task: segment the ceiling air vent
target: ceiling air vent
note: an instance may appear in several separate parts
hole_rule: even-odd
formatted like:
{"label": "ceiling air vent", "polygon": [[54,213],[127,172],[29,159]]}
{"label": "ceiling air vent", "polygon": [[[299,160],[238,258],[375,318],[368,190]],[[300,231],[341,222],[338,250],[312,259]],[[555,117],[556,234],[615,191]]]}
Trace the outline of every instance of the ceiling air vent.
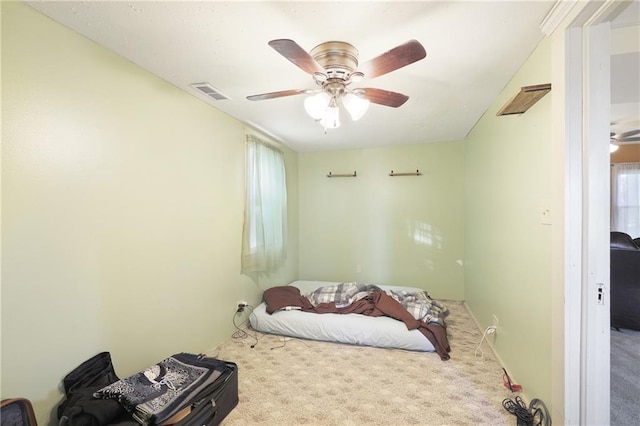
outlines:
{"label": "ceiling air vent", "polygon": [[190,85],[192,87],[206,96],[211,98],[215,100],[221,100],[230,99],[226,95],[222,94],[219,90],[207,83],[195,83]]}

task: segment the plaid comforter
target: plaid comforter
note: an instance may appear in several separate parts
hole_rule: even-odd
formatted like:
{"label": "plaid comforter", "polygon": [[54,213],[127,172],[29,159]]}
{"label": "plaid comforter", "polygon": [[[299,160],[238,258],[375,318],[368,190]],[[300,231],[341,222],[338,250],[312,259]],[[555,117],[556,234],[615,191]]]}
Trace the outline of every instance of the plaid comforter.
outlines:
{"label": "plaid comforter", "polygon": [[368,296],[372,291],[382,291],[379,287],[369,284],[345,283],[340,283],[342,284],[320,287],[315,290],[306,296],[312,304],[315,307],[322,303],[334,303],[337,308],[342,308]]}
{"label": "plaid comforter", "polygon": [[[428,295],[427,291],[421,291],[413,293],[405,291],[398,291],[384,290],[384,292],[398,302],[417,320],[427,323],[436,323],[440,325],[444,325],[444,320],[450,311],[441,302],[434,300]],[[337,308],[342,308],[351,304],[368,296],[375,291],[383,291],[380,287],[370,284],[360,284],[353,282],[321,287],[304,296],[311,302],[314,308],[323,303],[334,303]]]}
{"label": "plaid comforter", "polygon": [[431,298],[426,291],[422,291],[413,293],[405,291],[393,291],[387,290],[386,293],[400,303],[416,319],[428,323],[437,323],[444,326],[444,319],[448,316],[449,312],[448,308],[440,302]]}

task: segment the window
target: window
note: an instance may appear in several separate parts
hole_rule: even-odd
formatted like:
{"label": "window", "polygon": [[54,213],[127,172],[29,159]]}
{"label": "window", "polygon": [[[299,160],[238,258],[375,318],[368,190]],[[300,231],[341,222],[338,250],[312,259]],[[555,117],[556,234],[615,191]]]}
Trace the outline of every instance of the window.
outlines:
{"label": "window", "polygon": [[640,163],[620,163],[613,165],[612,174],[612,198],[611,221],[611,230],[628,233],[632,238],[640,238]]}
{"label": "window", "polygon": [[283,153],[279,150],[253,135],[247,135],[246,146],[246,181],[245,185],[246,197],[241,265],[243,273],[267,272],[272,271],[282,263],[286,255],[287,203],[286,184],[286,178]]}

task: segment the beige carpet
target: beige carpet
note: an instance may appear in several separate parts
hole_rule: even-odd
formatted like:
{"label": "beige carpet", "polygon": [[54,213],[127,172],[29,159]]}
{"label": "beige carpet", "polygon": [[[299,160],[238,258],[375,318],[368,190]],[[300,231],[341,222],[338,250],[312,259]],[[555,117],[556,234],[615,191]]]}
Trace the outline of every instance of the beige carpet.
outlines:
{"label": "beige carpet", "polygon": [[460,302],[446,301],[451,313],[447,321],[449,337],[452,349],[450,361],[442,361],[436,353],[421,353],[287,338],[248,331],[251,335],[257,335],[258,342],[251,336],[229,339],[208,355],[238,363],[239,381],[239,404],[223,422],[224,426],[243,425],[514,425],[517,419],[502,407],[502,400],[516,396],[502,386],[502,368],[485,341],[481,347],[485,355],[480,359],[474,354],[482,335],[465,306]]}

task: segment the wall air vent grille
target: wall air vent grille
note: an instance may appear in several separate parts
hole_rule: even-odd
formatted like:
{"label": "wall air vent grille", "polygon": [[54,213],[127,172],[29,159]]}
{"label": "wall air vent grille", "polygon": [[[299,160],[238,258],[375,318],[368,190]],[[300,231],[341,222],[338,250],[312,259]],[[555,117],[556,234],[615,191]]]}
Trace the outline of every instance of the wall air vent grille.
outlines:
{"label": "wall air vent grille", "polygon": [[215,100],[223,100],[230,99],[229,97],[223,94],[217,89],[207,83],[195,83],[190,85],[190,86],[204,95]]}

